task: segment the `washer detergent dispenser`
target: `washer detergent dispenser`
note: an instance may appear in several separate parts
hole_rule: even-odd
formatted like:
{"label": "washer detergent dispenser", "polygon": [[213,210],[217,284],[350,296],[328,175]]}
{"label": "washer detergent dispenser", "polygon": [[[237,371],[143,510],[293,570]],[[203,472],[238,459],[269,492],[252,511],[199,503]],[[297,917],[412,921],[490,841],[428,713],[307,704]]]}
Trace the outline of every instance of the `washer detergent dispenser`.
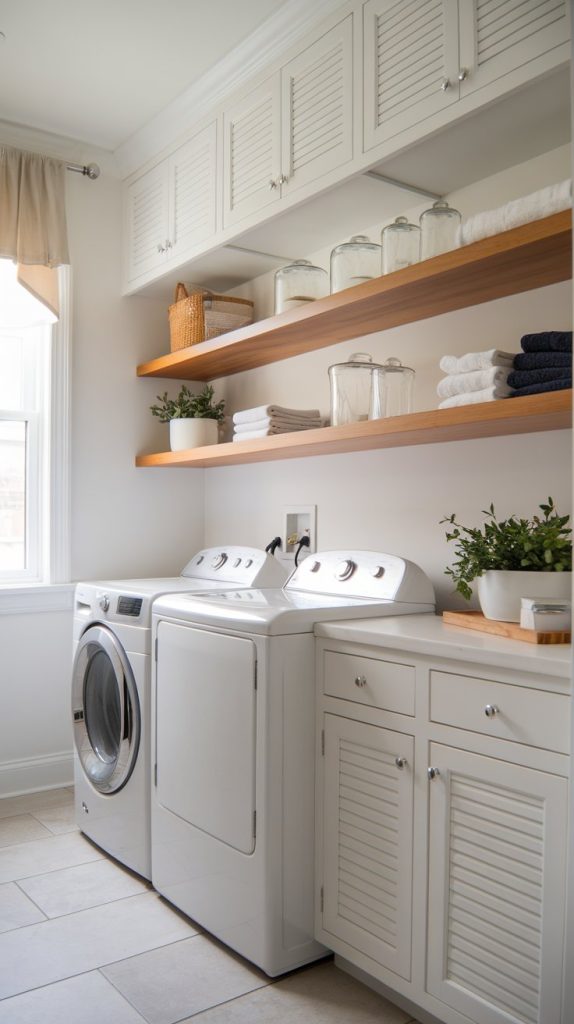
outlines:
{"label": "washer detergent dispenser", "polygon": [[421,568],[395,555],[348,550],[312,554],[298,566],[282,589],[248,588],[201,594],[174,594],[159,598],[154,605],[152,633],[159,651],[152,677],[153,730],[152,749],[157,771],[152,793],[152,879],[155,889],[199,924],[273,977],[323,956],[327,950],[313,939],[314,894],[315,622],[434,611],[434,591]]}

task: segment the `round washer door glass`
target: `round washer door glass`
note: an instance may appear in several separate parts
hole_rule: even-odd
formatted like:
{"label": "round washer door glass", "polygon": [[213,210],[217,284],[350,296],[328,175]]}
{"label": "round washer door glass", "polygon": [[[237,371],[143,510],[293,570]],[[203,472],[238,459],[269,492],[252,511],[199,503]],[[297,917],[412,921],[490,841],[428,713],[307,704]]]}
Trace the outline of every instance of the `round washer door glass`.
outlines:
{"label": "round washer door glass", "polygon": [[129,779],[137,757],[140,734],[140,712],[136,684],[126,655],[116,636],[106,626],[93,626],[88,628],[79,641],[74,662],[72,689],[72,705],[75,745],[83,768],[88,778],[97,790],[105,794],[117,792]]}

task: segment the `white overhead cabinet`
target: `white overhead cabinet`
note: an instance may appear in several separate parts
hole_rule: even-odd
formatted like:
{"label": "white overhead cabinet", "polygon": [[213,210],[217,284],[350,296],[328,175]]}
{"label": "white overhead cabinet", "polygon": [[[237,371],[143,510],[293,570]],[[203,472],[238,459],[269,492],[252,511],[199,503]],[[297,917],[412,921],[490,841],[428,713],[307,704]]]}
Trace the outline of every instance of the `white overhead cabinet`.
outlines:
{"label": "white overhead cabinet", "polygon": [[126,235],[128,243],[126,276],[129,282],[164,268],[165,264],[182,262],[192,250],[214,234],[217,226],[216,219],[216,123],[213,122],[167,158],[133,182],[126,190]]}
{"label": "white overhead cabinet", "polygon": [[258,213],[273,203],[280,206],[283,199],[299,188],[334,170],[352,158],[352,16],[350,15],[282,67],[280,71],[224,112],[224,228]]}

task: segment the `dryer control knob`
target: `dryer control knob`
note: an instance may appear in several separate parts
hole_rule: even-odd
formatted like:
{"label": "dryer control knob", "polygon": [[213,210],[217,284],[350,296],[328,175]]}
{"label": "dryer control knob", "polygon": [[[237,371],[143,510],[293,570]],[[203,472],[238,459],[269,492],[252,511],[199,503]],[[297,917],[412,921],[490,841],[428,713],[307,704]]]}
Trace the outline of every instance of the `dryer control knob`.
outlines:
{"label": "dryer control knob", "polygon": [[216,570],[220,568],[224,565],[227,560],[227,554],[221,553],[212,560],[211,567]]}
{"label": "dryer control knob", "polygon": [[349,559],[340,562],[337,566],[335,572],[335,577],[339,580],[343,581],[349,579],[356,569],[356,563]]}
{"label": "dryer control knob", "polygon": [[104,612],[108,611],[110,603],[108,595],[102,595],[99,599],[98,603],[100,607]]}
{"label": "dryer control knob", "polygon": [[245,567],[248,568],[253,564],[253,559],[250,559],[250,558],[245,561]]}
{"label": "dryer control knob", "polygon": [[372,572],[373,577],[377,579],[382,578],[385,573],[385,568],[379,565],[375,566]]}
{"label": "dryer control knob", "polygon": [[233,563],[233,567],[236,568],[240,566],[241,562],[241,558],[236,558]]}
{"label": "dryer control knob", "polygon": [[314,573],[318,572],[322,564],[318,561],[314,561],[312,565],[310,567],[310,571]]}

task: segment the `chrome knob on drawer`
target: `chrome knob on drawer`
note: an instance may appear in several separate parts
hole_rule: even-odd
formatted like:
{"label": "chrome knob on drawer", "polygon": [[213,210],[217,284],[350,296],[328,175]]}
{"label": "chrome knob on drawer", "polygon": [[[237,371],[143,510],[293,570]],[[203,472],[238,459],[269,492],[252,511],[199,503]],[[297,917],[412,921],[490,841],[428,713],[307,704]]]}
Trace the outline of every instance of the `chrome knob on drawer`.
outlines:
{"label": "chrome knob on drawer", "polygon": [[435,767],[427,767],[427,773],[428,779],[431,781],[440,775],[440,770]]}
{"label": "chrome knob on drawer", "polygon": [[397,768],[402,770],[408,763],[406,758],[401,756],[397,756],[395,759],[395,764]]}
{"label": "chrome knob on drawer", "polygon": [[484,708],[484,712],[487,717],[491,718],[498,714],[499,710],[498,706],[490,704],[487,704]]}
{"label": "chrome knob on drawer", "polygon": [[354,681],[356,686],[360,688],[365,686],[367,682],[366,677],[363,675],[359,675],[357,676],[356,676]]}

